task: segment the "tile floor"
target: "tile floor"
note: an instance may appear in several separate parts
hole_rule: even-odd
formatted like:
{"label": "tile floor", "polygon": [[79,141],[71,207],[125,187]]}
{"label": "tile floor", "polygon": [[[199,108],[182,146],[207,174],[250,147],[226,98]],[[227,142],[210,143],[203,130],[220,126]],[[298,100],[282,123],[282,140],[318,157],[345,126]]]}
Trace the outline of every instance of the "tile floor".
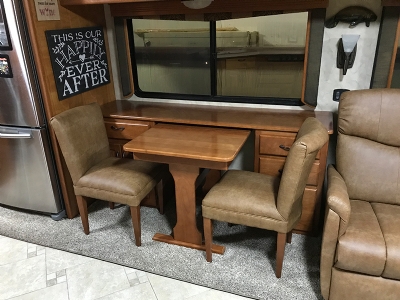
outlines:
{"label": "tile floor", "polygon": [[150,300],[176,300],[180,299],[199,300],[241,300],[250,299],[207,288],[117,265],[98,260],[21,241],[2,236],[0,236],[0,299],[35,300],[45,300],[49,299],[66,300],[98,299],[105,300],[121,299]]}

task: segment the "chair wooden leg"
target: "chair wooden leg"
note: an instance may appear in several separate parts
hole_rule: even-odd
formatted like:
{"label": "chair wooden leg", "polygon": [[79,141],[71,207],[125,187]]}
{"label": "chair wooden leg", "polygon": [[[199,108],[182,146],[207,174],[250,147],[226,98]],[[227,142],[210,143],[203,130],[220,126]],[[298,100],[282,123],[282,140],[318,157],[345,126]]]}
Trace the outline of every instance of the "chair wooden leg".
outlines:
{"label": "chair wooden leg", "polygon": [[292,235],[293,231],[291,231],[287,233],[287,235],[286,242],[290,244],[291,244],[292,239]]}
{"label": "chair wooden leg", "polygon": [[115,203],[113,202],[109,202],[109,208],[113,210],[115,207]]}
{"label": "chair wooden leg", "polygon": [[138,206],[130,206],[131,216],[133,225],[134,233],[135,238],[136,246],[141,246],[141,233],[140,214],[140,205]]}
{"label": "chair wooden leg", "polygon": [[208,262],[212,262],[212,235],[213,227],[212,220],[208,218],[203,218],[204,236],[205,240],[206,254],[206,259]]}
{"label": "chair wooden leg", "polygon": [[164,213],[164,205],[163,188],[163,182],[164,181],[160,180],[157,185],[156,187],[156,191],[157,195],[156,196],[156,201],[159,212],[162,216]]}
{"label": "chair wooden leg", "polygon": [[87,198],[83,196],[77,196],[79,195],[76,196],[78,207],[84,231],[84,233],[88,235],[89,233],[88,213],[88,209]]}
{"label": "chair wooden leg", "polygon": [[287,235],[286,233],[279,233],[278,231],[277,236],[277,242],[276,261],[276,277],[279,278],[281,277],[282,268],[284,255],[285,247],[286,243]]}

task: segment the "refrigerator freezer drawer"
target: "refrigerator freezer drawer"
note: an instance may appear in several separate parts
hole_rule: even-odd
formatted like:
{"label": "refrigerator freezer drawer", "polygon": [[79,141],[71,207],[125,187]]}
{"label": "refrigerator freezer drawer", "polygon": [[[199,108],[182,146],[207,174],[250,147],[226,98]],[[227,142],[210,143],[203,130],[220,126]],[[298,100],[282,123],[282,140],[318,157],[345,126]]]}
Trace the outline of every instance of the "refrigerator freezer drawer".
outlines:
{"label": "refrigerator freezer drawer", "polygon": [[45,149],[49,149],[48,141],[45,129],[31,129],[0,126],[0,203],[11,206],[36,211],[48,213],[57,213],[62,210],[61,199],[56,178],[54,165],[51,158],[51,154]]}

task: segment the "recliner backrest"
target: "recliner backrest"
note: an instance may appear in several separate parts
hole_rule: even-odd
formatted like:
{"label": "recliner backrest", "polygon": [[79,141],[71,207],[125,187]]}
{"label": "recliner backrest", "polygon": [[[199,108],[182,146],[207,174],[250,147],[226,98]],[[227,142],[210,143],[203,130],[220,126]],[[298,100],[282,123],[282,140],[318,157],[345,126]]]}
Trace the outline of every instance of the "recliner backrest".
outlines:
{"label": "recliner backrest", "polygon": [[336,168],[346,182],[349,198],[367,201],[400,204],[400,100],[400,89],[371,89],[346,92],[342,96],[339,103],[338,118],[338,135],[336,153]]}
{"label": "recliner backrest", "polygon": [[109,145],[102,113],[100,107],[96,102],[92,104],[76,107],[63,112],[54,117],[50,121],[51,125],[55,133],[63,155],[74,184],[93,166],[110,156]]}
{"label": "recliner backrest", "polygon": [[318,151],[328,142],[329,138],[327,130],[316,118],[310,117],[305,120],[300,129],[293,144],[290,149],[285,163],[280,183],[277,201],[277,208],[280,214],[286,219],[298,217],[302,210],[302,199],[307,180]]}

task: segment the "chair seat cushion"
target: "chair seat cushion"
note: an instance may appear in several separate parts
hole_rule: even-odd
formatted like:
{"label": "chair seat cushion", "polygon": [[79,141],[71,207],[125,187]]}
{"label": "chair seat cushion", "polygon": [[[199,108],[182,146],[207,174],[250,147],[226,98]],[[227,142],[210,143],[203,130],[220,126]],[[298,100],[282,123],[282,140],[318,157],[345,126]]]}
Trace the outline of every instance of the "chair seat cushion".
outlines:
{"label": "chair seat cushion", "polygon": [[132,206],[138,206],[143,198],[154,188],[163,174],[168,170],[165,165],[154,163],[121,158],[110,157],[102,161],[87,171],[79,180],[74,187],[75,194],[98,199],[125,204]]}
{"label": "chair seat cushion", "polygon": [[[228,170],[221,180],[209,191],[203,200],[202,205],[202,211],[203,217],[209,218],[215,220],[241,224],[254,227],[263,228],[280,232],[287,232],[287,222],[279,213],[276,207],[276,202],[280,178],[252,172],[236,170]],[[225,200],[230,198],[230,202]]]}
{"label": "chair seat cushion", "polygon": [[351,200],[351,213],[347,230],[345,234],[339,238],[336,255],[336,260],[335,267],[344,270],[375,276],[381,276],[393,279],[400,279],[400,231],[396,229],[400,228],[400,207],[395,205],[380,203],[370,203],[366,201],[356,200]]}

